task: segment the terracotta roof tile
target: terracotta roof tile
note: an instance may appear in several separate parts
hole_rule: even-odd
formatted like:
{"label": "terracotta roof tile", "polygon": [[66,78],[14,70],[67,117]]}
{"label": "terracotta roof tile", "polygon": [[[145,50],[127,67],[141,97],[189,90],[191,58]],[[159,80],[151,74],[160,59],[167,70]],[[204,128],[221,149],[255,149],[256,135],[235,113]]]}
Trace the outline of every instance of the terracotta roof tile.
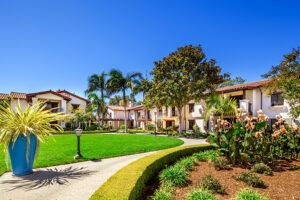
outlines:
{"label": "terracotta roof tile", "polygon": [[87,102],[87,103],[91,103],[90,102],[89,100],[79,96],[66,90],[57,90],[56,93],[58,93],[64,96],[68,97],[73,96],[77,98]]}
{"label": "terracotta roof tile", "polygon": [[[106,107],[112,109],[110,110],[120,111],[124,111],[124,107],[122,106],[115,106],[109,105]],[[128,111],[133,110],[143,110],[144,108],[144,106],[143,105],[139,105],[139,106],[130,107],[126,107],[127,112]]]}
{"label": "terracotta roof tile", "polygon": [[246,90],[258,88],[263,86],[270,80],[262,80],[258,81],[252,82],[241,84],[235,85],[233,86],[229,86],[217,89],[217,92],[231,92],[235,91],[244,90],[244,89]]}
{"label": "terracotta roof tile", "polygon": [[10,95],[12,98],[17,99],[26,99],[26,93],[12,92],[11,91]]}
{"label": "terracotta roof tile", "polygon": [[9,95],[7,94],[0,93],[0,100],[4,100],[8,99]]}

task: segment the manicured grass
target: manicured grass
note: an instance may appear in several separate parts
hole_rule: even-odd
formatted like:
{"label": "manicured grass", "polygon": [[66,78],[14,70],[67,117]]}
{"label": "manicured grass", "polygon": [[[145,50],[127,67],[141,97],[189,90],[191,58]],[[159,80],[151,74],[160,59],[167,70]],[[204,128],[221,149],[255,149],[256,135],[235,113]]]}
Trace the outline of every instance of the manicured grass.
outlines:
{"label": "manicured grass", "polygon": [[[179,139],[168,137],[163,137],[148,135],[108,134],[86,134],[81,137],[81,153],[85,158],[80,160],[90,160],[113,157],[138,153],[153,151],[178,146],[184,143]],[[79,160],[74,160],[73,158],[76,153],[77,143],[77,139],[75,135],[56,135],[50,137],[46,143],[41,143],[38,157],[34,165],[35,168],[77,162]],[[2,150],[0,153],[0,175],[7,171],[4,154]]]}

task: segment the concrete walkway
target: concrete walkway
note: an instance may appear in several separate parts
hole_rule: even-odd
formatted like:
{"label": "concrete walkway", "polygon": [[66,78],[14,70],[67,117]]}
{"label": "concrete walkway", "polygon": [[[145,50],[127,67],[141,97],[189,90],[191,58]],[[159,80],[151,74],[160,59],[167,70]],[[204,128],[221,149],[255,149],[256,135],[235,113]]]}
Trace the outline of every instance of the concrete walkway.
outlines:
{"label": "concrete walkway", "polygon": [[[86,200],[111,176],[123,167],[136,160],[151,154],[155,152],[147,152],[133,155],[111,158],[95,161],[89,161],[64,165],[35,169],[33,174],[20,177],[12,176],[11,171],[0,176],[0,199],[3,200]],[[191,139],[181,138],[184,142],[184,146],[198,144],[202,144],[207,143],[202,139]]]}

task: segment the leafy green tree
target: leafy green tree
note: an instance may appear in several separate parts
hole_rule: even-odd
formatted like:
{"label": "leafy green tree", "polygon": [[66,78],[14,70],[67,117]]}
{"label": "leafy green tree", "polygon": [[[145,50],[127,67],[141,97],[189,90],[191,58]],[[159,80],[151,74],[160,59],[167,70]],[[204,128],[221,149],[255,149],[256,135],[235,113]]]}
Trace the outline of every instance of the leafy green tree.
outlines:
{"label": "leafy green tree", "polygon": [[206,100],[206,105],[207,109],[206,111],[206,115],[205,119],[207,120],[208,118],[212,113],[221,115],[221,119],[224,119],[224,116],[235,116],[236,112],[237,114],[236,100],[230,98],[225,96],[226,97],[221,97],[223,96],[216,94],[215,94],[208,96],[208,98]]}
{"label": "leafy green tree", "polygon": [[293,49],[291,53],[284,55],[284,59],[277,66],[273,66],[270,71],[261,76],[265,78],[269,78],[269,81],[266,86],[270,94],[277,91],[281,91],[284,99],[287,100],[291,108],[290,114],[293,118],[297,118],[300,114],[300,63],[299,65],[300,57],[300,47],[296,48],[298,49]]}
{"label": "leafy green tree", "polygon": [[131,88],[131,84],[135,82],[135,80],[137,80],[141,79],[141,73],[137,72],[132,73],[128,73],[125,77],[121,71],[114,69],[113,69],[108,73],[110,77],[107,83],[107,90],[108,94],[114,94],[112,93],[122,92],[122,99],[124,103],[124,116],[125,128],[125,132],[127,132],[127,125],[126,104],[127,106],[126,91]]}
{"label": "leafy green tree", "polygon": [[245,83],[245,79],[244,79],[241,77],[238,76],[233,79],[231,79],[227,80],[220,84],[219,85],[218,87],[220,88],[224,87],[231,86],[239,84],[241,84]]}
{"label": "leafy green tree", "polygon": [[[88,79],[88,87],[86,91],[84,92],[89,96],[87,97],[91,100],[92,104],[91,103],[92,108],[96,110],[98,118],[98,124],[99,122],[100,116],[102,113],[102,126],[104,123],[105,112],[106,110],[105,103],[105,99],[107,96],[107,90],[106,86],[107,82],[106,78],[107,74],[104,72],[103,72],[98,75],[96,74],[92,74]],[[96,92],[99,92],[99,96],[98,96]]]}
{"label": "leafy green tree", "polygon": [[179,132],[182,133],[182,109],[189,101],[194,100],[198,101],[205,96],[205,92],[211,92],[215,90],[218,84],[222,83],[224,77],[220,74],[221,68],[215,65],[216,64],[215,60],[206,61],[205,55],[200,46],[196,46],[188,45],[177,49],[177,51],[173,52],[159,61],[155,62],[155,67],[151,73],[153,76],[153,80],[150,84],[150,88],[145,97],[146,99],[147,106],[155,106],[160,107],[165,105],[175,107],[177,108],[179,115]]}

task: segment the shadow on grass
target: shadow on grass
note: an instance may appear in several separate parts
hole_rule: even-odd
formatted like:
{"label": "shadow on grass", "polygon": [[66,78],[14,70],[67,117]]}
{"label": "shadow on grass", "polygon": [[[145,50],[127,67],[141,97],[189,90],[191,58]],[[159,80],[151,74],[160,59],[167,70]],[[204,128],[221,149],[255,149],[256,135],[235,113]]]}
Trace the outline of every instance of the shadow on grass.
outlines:
{"label": "shadow on grass", "polygon": [[1,184],[9,184],[11,185],[11,189],[7,191],[10,191],[20,189],[27,191],[38,189],[46,186],[58,184],[59,185],[64,185],[69,183],[69,180],[76,179],[93,174],[93,172],[85,169],[86,168],[80,167],[82,168],[66,167],[68,168],[58,170],[57,168],[51,169],[39,170],[34,172],[34,173],[27,175],[18,177],[14,177],[13,180],[2,181]]}

